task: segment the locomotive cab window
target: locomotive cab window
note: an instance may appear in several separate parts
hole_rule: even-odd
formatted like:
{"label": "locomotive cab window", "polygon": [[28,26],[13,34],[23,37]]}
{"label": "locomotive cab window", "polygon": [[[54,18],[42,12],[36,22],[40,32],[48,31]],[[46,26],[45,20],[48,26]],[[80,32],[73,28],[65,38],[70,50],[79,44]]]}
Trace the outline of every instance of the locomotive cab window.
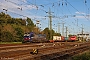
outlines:
{"label": "locomotive cab window", "polygon": [[31,37],[34,37],[34,34],[31,34]]}

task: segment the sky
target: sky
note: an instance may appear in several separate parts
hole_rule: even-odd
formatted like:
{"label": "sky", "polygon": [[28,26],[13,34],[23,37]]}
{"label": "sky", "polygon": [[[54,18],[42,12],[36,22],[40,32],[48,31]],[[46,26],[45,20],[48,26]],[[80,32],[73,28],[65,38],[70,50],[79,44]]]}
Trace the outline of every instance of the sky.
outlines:
{"label": "sky", "polygon": [[[52,17],[52,29],[56,31],[54,32],[57,32],[63,34],[63,30],[64,31],[64,35],[65,35],[66,29],[67,26],[67,33],[70,34],[80,34],[82,31],[83,29],[83,33],[87,34],[88,32],[90,35],[90,27],[89,29],[90,25],[90,0],[0,0],[0,12],[5,12],[5,13],[10,15],[12,17],[17,18],[21,18],[26,19],[27,17],[31,18],[35,25],[37,22],[37,20],[39,20],[39,24],[36,25],[42,30],[50,26],[49,22],[50,24],[49,13],[50,13]],[[6,9],[8,11],[5,11]],[[64,24],[64,29],[63,27]],[[4,8],[5,10],[3,10]]]}

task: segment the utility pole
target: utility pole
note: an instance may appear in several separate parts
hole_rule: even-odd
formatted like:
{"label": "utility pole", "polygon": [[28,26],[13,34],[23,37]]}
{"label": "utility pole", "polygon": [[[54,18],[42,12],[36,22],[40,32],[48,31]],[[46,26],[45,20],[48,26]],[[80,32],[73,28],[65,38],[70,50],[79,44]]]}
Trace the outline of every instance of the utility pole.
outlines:
{"label": "utility pole", "polygon": [[58,23],[58,33],[60,33],[60,23]]}
{"label": "utility pole", "polygon": [[5,9],[2,9],[6,12],[6,16],[5,16],[7,19],[7,11],[9,10]]}
{"label": "utility pole", "polygon": [[3,9],[5,12],[6,10],[6,14],[8,10],[7,9]]}
{"label": "utility pole", "polygon": [[49,7],[49,12],[45,12],[49,14],[48,18],[49,16],[49,21],[48,26],[50,30],[50,39],[52,39],[52,14],[50,13],[52,13]]}
{"label": "utility pole", "polygon": [[67,36],[67,31],[68,31],[66,26],[66,38]]}
{"label": "utility pole", "polygon": [[39,29],[38,25],[40,22],[38,19],[36,22],[37,31],[37,35],[39,33]]}
{"label": "utility pole", "polygon": [[82,35],[82,42],[83,40],[83,28],[84,30],[83,25],[82,23],[82,33],[81,31]]}
{"label": "utility pole", "polygon": [[50,25],[49,29],[50,27],[50,39],[52,39],[52,16],[50,8],[49,9],[49,13]]}
{"label": "utility pole", "polygon": [[83,29],[84,29],[82,24],[82,36],[83,34]]}
{"label": "utility pole", "polygon": [[[63,22],[58,24],[62,24],[62,34],[61,35],[64,36],[64,25],[65,23]],[[60,31],[59,29],[58,30]],[[59,25],[60,26],[60,25]],[[59,27],[58,27],[59,28]]]}
{"label": "utility pole", "polygon": [[49,26],[50,30],[52,30],[52,16],[50,8],[49,9],[49,13],[48,11],[49,15],[49,17],[50,21],[49,19],[50,24],[50,28]]}
{"label": "utility pole", "polygon": [[77,20],[77,27],[78,25],[78,18]]}
{"label": "utility pole", "polygon": [[64,24],[66,23],[62,23],[62,27],[63,25],[62,30],[62,36],[64,36]]}

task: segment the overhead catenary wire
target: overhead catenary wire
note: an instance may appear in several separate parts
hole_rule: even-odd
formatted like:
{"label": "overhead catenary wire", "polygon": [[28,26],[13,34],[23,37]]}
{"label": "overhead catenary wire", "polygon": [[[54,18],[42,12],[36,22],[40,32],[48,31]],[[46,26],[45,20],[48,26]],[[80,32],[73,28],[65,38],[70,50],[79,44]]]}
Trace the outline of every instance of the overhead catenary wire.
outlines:
{"label": "overhead catenary wire", "polygon": [[[15,12],[8,9],[8,12],[10,12],[17,15],[25,17],[29,17],[30,16],[26,16],[22,14],[18,13]],[[32,19],[33,21],[37,21],[38,20]],[[43,22],[44,23],[48,24],[49,23]],[[1,6],[3,6],[2,4]],[[12,2],[11,1],[11,3],[12,3]],[[14,2],[14,4],[15,4],[15,3]],[[18,4],[17,3],[17,5],[18,5]],[[4,7],[5,7],[5,6],[4,5]],[[2,10],[3,10],[3,9],[2,8]]]}
{"label": "overhead catenary wire", "polygon": [[[72,16],[73,16],[68,7],[69,6],[66,6],[68,11],[71,15]],[[73,23],[74,25],[80,28],[82,27],[78,26],[78,21],[76,22],[77,24]],[[73,18],[75,21],[77,20]],[[78,18],[76,19],[78,20]],[[76,16],[76,15],[75,14],[75,16]]]}
{"label": "overhead catenary wire", "polygon": [[[48,8],[50,6],[51,8],[56,8],[57,7],[58,8],[58,11],[61,10],[60,7],[66,8],[64,7],[65,5],[68,6],[68,3],[65,0],[59,0],[59,1],[54,2],[53,1],[48,3],[41,4],[39,5],[39,4],[37,4],[37,0],[36,3],[35,2],[33,3],[31,1],[28,0],[26,0],[27,2],[24,3],[24,1],[22,1],[24,4],[19,4],[14,2],[15,3],[11,2],[12,3],[14,4],[21,7],[23,5],[27,8],[24,4],[26,4],[26,5],[34,5],[34,6],[37,6],[39,9],[38,11],[36,10],[36,12],[34,12],[34,14],[36,13],[36,14],[39,14],[38,11],[42,11],[46,13],[47,11],[45,8],[47,7]],[[13,14],[20,15],[20,16],[24,16],[21,14],[16,12]],[[57,14],[55,16],[57,15],[57,16],[61,16],[58,13],[56,13],[55,9],[54,10],[55,13],[54,14]],[[65,13],[63,13],[64,11],[60,11],[60,13],[63,13],[62,15],[67,15]],[[22,10],[21,11],[23,11],[24,8],[22,7]],[[39,19],[37,17],[34,18]],[[54,20],[54,22],[58,22]],[[46,23],[46,22],[44,22],[42,21],[43,23]],[[74,8],[77,11],[78,10],[79,11],[78,9],[77,10]],[[57,20],[60,21],[60,19]],[[71,24],[73,21],[71,21]],[[73,25],[76,25],[76,24],[73,24]],[[10,0],[8,0],[9,2]],[[41,18],[40,20],[42,20]],[[42,16],[42,14],[41,15]],[[47,18],[45,17],[45,18]],[[49,24],[47,23],[47,24]],[[35,0],[34,1],[35,1]],[[28,1],[29,1],[29,2]],[[28,2],[28,3],[27,2]],[[70,4],[69,4],[70,5]],[[74,6],[73,6],[74,7]],[[56,9],[57,10],[57,9]],[[13,12],[12,13],[13,13]],[[25,17],[25,16],[24,17]],[[44,17],[44,16],[43,16]],[[55,19],[55,18],[54,18]],[[61,20],[62,20],[62,19]]]}
{"label": "overhead catenary wire", "polygon": [[[72,5],[68,2],[66,2],[74,8],[74,9],[80,13],[81,12]],[[85,17],[84,18],[88,21],[90,20],[87,18],[88,17],[83,14],[81,15]],[[86,1],[85,4],[86,6]],[[80,28],[82,28],[81,26]],[[65,1],[66,1],[67,0],[65,0]],[[79,28],[79,25],[78,26]]]}
{"label": "overhead catenary wire", "polygon": [[[68,4],[72,6],[74,9],[80,13],[82,13],[77,9],[71,4],[66,0],[65,0]],[[88,20],[84,14],[82,14],[86,19],[87,20]]]}

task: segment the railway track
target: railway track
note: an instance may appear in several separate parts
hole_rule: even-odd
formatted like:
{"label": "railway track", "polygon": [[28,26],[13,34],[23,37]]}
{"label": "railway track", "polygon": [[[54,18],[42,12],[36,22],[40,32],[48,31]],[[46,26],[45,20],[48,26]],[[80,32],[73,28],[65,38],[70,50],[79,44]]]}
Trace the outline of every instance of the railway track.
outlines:
{"label": "railway track", "polygon": [[74,48],[67,50],[64,51],[57,56],[54,57],[49,60],[59,60],[57,59],[65,60],[69,60],[67,59],[71,60],[68,58],[70,58],[76,54],[82,53],[83,52],[89,49],[90,49],[90,46],[84,45],[86,46],[82,46],[80,47]]}
{"label": "railway track", "polygon": [[[9,59],[14,60],[12,59],[17,60],[18,59],[22,60],[27,59],[28,60],[32,60],[30,59],[35,60],[33,59],[38,60],[43,59],[44,60],[44,58],[45,56],[45,59],[49,59],[53,60],[59,58],[57,59],[62,58],[64,58],[66,56],[67,58],[67,55],[70,56],[74,55],[75,53],[76,55],[79,50],[81,51],[81,48],[86,50],[90,48],[89,45],[90,43],[70,43],[72,44],[68,43],[41,43],[39,44],[35,44],[25,45],[27,44],[23,45],[11,46],[0,47],[0,58],[1,60],[5,59]],[[37,55],[33,55],[29,53],[33,50],[31,49],[38,49],[38,53],[39,52]],[[85,48],[86,47],[88,48]]]}
{"label": "railway track", "polygon": [[[90,43],[86,43],[88,44],[77,44],[77,47],[76,45],[72,46],[74,45],[71,46],[73,47],[69,46],[70,48],[67,49],[67,47],[59,47],[61,48],[55,47],[45,49],[43,49],[40,51],[39,51],[41,55],[35,56],[32,58],[29,57],[28,59],[35,60],[65,60],[74,55],[80,53],[89,49],[90,49]],[[49,51],[46,51],[47,50]],[[54,51],[53,52],[53,50],[54,50]],[[43,52],[44,51],[46,52]],[[44,53],[46,54],[43,54]]]}

